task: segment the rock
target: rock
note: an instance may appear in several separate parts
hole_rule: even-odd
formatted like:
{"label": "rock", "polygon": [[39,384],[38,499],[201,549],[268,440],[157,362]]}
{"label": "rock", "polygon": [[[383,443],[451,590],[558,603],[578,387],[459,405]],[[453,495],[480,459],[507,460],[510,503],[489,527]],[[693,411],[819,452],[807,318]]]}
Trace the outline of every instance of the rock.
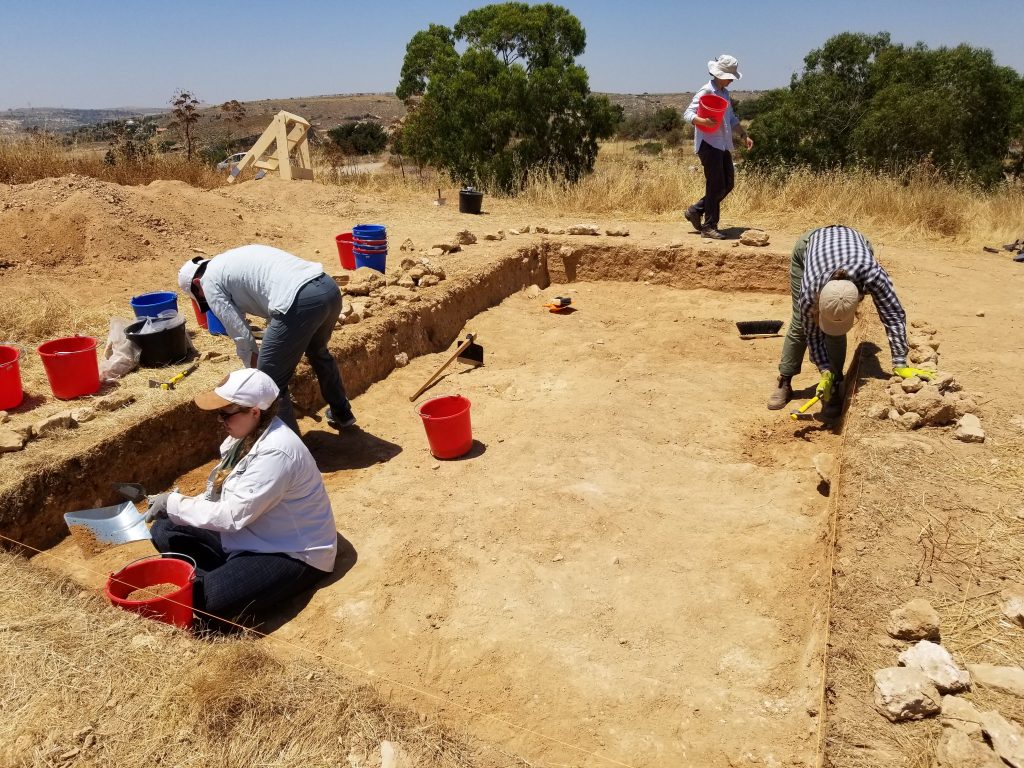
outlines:
{"label": "rock", "polygon": [[909,430],[917,429],[925,423],[920,414],[909,410],[908,412],[901,414],[898,420],[899,426]]}
{"label": "rock", "polygon": [[875,681],[874,700],[876,708],[892,722],[921,719],[937,714],[940,710],[940,696],[936,688],[923,673],[915,669],[904,667],[893,667],[876,671],[873,676]]}
{"label": "rock", "polygon": [[970,736],[980,736],[982,731],[981,724],[981,714],[972,703],[964,699],[951,695],[945,695],[941,701],[941,725],[945,728],[963,732]]}
{"label": "rock", "polygon": [[1008,721],[995,711],[988,711],[981,714],[983,732],[988,736],[994,751],[1000,758],[1014,768],[1024,768],[1024,732],[1018,724]]}
{"label": "rock", "polygon": [[889,408],[887,415],[890,420],[895,423],[899,423],[901,414],[899,412],[895,407],[891,407],[893,408]]}
{"label": "rock", "polygon": [[441,279],[435,275],[431,274],[427,274],[420,278],[418,282],[419,287],[431,287],[439,284]]}
{"label": "rock", "polygon": [[976,402],[965,393],[950,393],[945,396],[953,406],[958,420],[968,414],[977,414],[978,406]]}
{"label": "rock", "polygon": [[908,358],[909,362],[916,365],[937,364],[938,356],[936,350],[929,348],[912,348],[909,353]]}
{"label": "rock", "polygon": [[503,230],[500,230],[496,233],[489,233],[484,235],[484,240],[493,241],[500,241],[505,239],[505,234]]}
{"label": "rock", "polygon": [[11,429],[0,429],[0,453],[16,452],[23,449],[27,440],[25,436]]}
{"label": "rock", "polygon": [[74,409],[70,412],[71,418],[76,425],[88,422],[92,420],[96,417],[96,412],[94,408],[85,406]]}
{"label": "rock", "polygon": [[740,242],[745,245],[754,246],[767,246],[769,243],[769,237],[768,233],[762,230],[754,229],[748,229],[743,232],[740,237]]}
{"label": "rock", "polygon": [[880,403],[873,403],[868,408],[867,413],[870,418],[880,420],[887,418],[889,413],[889,407]]}
{"label": "rock", "polygon": [[921,640],[915,645],[899,654],[898,659],[901,665],[921,671],[936,687],[942,693],[958,693],[969,689],[971,684],[970,674],[958,667],[946,649],[936,643],[925,640]]}
{"label": "rock", "polygon": [[70,411],[64,411],[52,415],[33,424],[32,429],[33,436],[37,438],[42,438],[50,436],[60,431],[72,428],[74,424]]}
{"label": "rock", "polygon": [[600,234],[598,227],[595,225],[580,224],[569,227],[567,231],[569,235],[577,235],[596,236]]}
{"label": "rock", "polygon": [[515,236],[522,234],[521,230],[517,229],[510,229],[508,234]]}
{"label": "rock", "polygon": [[420,263],[427,273],[435,276],[442,280],[446,280],[446,272],[441,266],[434,264],[423,258]]}
{"label": "rock", "polygon": [[924,385],[924,382],[916,376],[912,376],[912,377],[902,380],[901,385],[902,390],[906,393],[915,393],[921,390]]}
{"label": "rock", "polygon": [[566,230],[564,229],[559,228],[552,231],[551,234],[556,235],[562,235],[566,234]]}
{"label": "rock", "polygon": [[380,751],[381,757],[380,764],[380,768],[412,768],[412,763],[409,757],[398,742],[386,741],[382,741],[380,745]]}
{"label": "rock", "polygon": [[1024,626],[1024,587],[1016,584],[1001,591],[1000,596],[1003,601],[1001,605],[1002,614],[1019,625]]}
{"label": "rock", "polygon": [[939,640],[939,617],[937,613],[927,600],[918,598],[910,601],[891,612],[886,632],[892,637],[904,640],[920,640],[924,639]]}
{"label": "rock", "polygon": [[415,280],[408,274],[403,274],[395,283],[397,286],[405,288],[415,288],[416,284]]}
{"label": "rock", "polygon": [[893,395],[893,405],[902,413],[913,412],[919,414],[922,424],[931,425],[942,425],[950,423],[955,420],[955,404],[942,396],[936,388],[929,386],[923,386],[920,390],[913,394],[903,393]]}
{"label": "rock", "polygon": [[0,424],[6,423],[9,419],[9,415],[8,415],[7,411],[0,410]]}
{"label": "rock", "polygon": [[110,412],[126,407],[134,403],[136,399],[135,394],[115,392],[93,401],[92,405],[96,410]]}
{"label": "rock", "polygon": [[814,456],[812,460],[814,468],[818,474],[821,481],[827,485],[831,485],[834,469],[834,458],[832,454],[828,453],[819,453]]}
{"label": "rock", "polygon": [[413,241],[409,237],[400,245],[400,252],[414,252],[416,249]]}
{"label": "rock", "polygon": [[358,324],[364,317],[368,317],[369,313],[365,311],[362,313],[355,311],[343,318],[342,323],[343,325]]}
{"label": "rock", "polygon": [[941,393],[952,392],[956,392],[960,391],[961,387],[952,374],[947,372],[936,372],[931,379],[931,384],[937,388]]}
{"label": "rock", "polygon": [[983,311],[977,311],[976,313],[976,317],[982,318],[985,317],[985,312]]}
{"label": "rock", "polygon": [[573,248],[567,245],[564,245],[559,248],[559,255],[564,258],[571,258],[575,252]]}
{"label": "rock", "polygon": [[425,267],[421,265],[417,265],[409,269],[407,273],[409,277],[416,281],[428,274],[428,273]]}
{"label": "rock", "polygon": [[533,299],[537,298],[541,295],[542,291],[538,285],[534,284],[526,288],[526,293],[527,297]]}
{"label": "rock", "polygon": [[976,684],[1004,693],[1024,698],[1024,668],[1017,666],[999,666],[990,664],[981,663],[966,665]]}
{"label": "rock", "polygon": [[939,768],[1006,768],[1001,760],[989,746],[979,739],[973,739],[965,732],[954,730],[946,730],[942,735],[936,747],[936,757]]}
{"label": "rock", "polygon": [[346,288],[345,293],[351,296],[366,296],[379,289],[384,287],[385,283],[385,278],[381,273],[366,267],[360,267],[355,272],[350,283]]}
{"label": "rock", "polygon": [[410,270],[415,267],[419,266],[421,262],[412,258],[406,257],[401,259],[400,264],[400,271],[404,272]]}
{"label": "rock", "polygon": [[396,367],[404,367],[408,365],[409,361],[409,357],[407,353],[402,352],[394,356]]}
{"label": "rock", "polygon": [[[549,234],[549,229],[544,226],[533,226],[532,231],[538,234]],[[524,234],[528,234],[531,232],[531,228],[529,225],[521,229]]]}
{"label": "rock", "polygon": [[908,344],[911,349],[920,349],[924,350],[931,349],[937,352],[939,350],[940,342],[933,337],[922,335],[908,339]]}
{"label": "rock", "polygon": [[199,358],[201,361],[216,362],[220,362],[228,359],[230,356],[225,353],[213,350],[206,350],[200,354]]}
{"label": "rock", "polygon": [[955,439],[965,442],[972,443],[983,443],[986,437],[979,418],[975,415],[971,413],[966,413],[957,421],[957,425],[954,435]]}
{"label": "rock", "polygon": [[457,240],[460,245],[469,245],[477,243],[477,236],[468,230],[464,230],[457,233]]}
{"label": "rock", "polygon": [[607,229],[605,233],[607,236],[614,237],[628,237],[630,234],[630,230],[623,228],[616,228],[614,229]]}
{"label": "rock", "polygon": [[444,250],[438,247],[433,247],[427,251],[427,256],[436,257],[442,256],[446,253]]}

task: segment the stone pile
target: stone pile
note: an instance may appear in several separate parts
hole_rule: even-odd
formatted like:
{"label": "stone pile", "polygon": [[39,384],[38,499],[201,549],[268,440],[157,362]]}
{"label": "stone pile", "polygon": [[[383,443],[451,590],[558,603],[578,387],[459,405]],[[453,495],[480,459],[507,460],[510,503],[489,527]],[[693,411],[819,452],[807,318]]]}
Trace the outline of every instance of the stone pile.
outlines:
{"label": "stone pile", "polygon": [[[0,453],[21,451],[29,441],[49,438],[93,420],[101,413],[114,411],[131,404],[135,401],[135,396],[129,394],[113,393],[91,401],[90,405],[54,413],[35,422],[14,427],[0,427]],[[4,418],[0,423],[8,420]]]}

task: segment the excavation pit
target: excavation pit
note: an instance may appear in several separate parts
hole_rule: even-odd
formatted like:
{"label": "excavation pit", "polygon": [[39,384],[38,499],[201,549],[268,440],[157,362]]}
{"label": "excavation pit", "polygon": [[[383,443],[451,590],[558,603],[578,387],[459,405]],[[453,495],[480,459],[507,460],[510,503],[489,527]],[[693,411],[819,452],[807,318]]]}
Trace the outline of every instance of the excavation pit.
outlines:
{"label": "excavation pit", "polygon": [[[581,251],[558,254],[543,250],[515,257],[479,279],[477,289],[500,294],[466,318],[422,324],[412,337],[403,317],[383,319],[364,354],[379,357],[374,370],[388,372],[353,401],[360,425],[339,435],[311,417],[301,423],[329,490],[339,531],[352,546],[341,570],[271,634],[290,643],[342,662],[340,672],[377,683],[396,703],[441,716],[490,744],[539,764],[604,765],[603,756],[630,766],[727,765],[742,758],[801,764],[814,759],[820,693],[827,513],[811,458],[838,447],[838,436],[764,410],[782,339],[738,340],[736,320],[788,316],[789,297],[764,287],[784,271],[784,259],[776,254],[769,270],[708,264],[718,278],[695,284],[697,253],[666,267],[664,253]],[[434,460],[409,397],[449,353],[440,351],[464,331],[473,331],[487,352],[480,369],[453,368],[423,396],[463,393],[473,401],[474,449],[460,461]],[[141,542],[87,557],[67,538],[50,551],[85,585],[149,549]],[[176,479],[184,491],[199,492],[210,465],[193,461]],[[548,313],[541,305],[556,295],[571,296],[576,313]],[[414,360],[395,369],[393,355],[405,350]],[[315,385],[307,381],[298,388],[300,399]]]}

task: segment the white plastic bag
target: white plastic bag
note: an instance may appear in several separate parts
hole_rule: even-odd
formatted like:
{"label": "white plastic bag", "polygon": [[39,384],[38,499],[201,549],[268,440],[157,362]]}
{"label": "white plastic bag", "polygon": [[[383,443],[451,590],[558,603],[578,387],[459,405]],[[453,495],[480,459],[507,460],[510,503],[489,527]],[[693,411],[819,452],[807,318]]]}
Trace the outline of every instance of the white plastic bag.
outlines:
{"label": "white plastic bag", "polygon": [[141,355],[141,348],[126,338],[125,329],[134,321],[129,321],[116,317],[110,319],[110,328],[102,359],[99,366],[100,377],[103,382],[108,383],[115,381],[134,370],[138,367]]}

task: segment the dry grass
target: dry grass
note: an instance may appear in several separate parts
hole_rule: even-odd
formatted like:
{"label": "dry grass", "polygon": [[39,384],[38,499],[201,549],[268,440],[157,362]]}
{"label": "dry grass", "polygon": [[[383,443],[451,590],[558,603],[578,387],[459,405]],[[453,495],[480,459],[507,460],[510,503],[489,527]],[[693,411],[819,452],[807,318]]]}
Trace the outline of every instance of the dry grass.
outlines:
{"label": "dry grass", "polygon": [[105,339],[109,314],[106,307],[84,304],[74,290],[58,288],[47,288],[39,287],[29,291],[18,291],[6,290],[0,294],[0,344],[5,340],[15,340],[22,344],[36,344],[47,340],[75,334],[99,334]]}
{"label": "dry grass", "polygon": [[123,185],[142,185],[162,179],[183,181],[193,186],[204,188],[213,188],[225,184],[224,174],[198,162],[187,163],[181,156],[156,154],[133,163],[105,164],[102,153],[81,152],[69,149],[52,140],[41,138],[24,139],[0,140],[0,183],[16,184],[27,183],[42,179],[74,174],[88,176]]}
{"label": "dry grass", "polygon": [[397,741],[414,766],[458,767],[481,765],[472,748],[440,726],[387,706],[370,688],[349,683],[321,662],[275,661],[258,643],[250,641],[199,641],[160,624],[103,606],[100,599],[83,593],[80,588],[14,556],[0,552],[0,617],[0,764],[7,766],[140,766],[144,765],[205,766],[304,766],[373,765],[383,740]]}

